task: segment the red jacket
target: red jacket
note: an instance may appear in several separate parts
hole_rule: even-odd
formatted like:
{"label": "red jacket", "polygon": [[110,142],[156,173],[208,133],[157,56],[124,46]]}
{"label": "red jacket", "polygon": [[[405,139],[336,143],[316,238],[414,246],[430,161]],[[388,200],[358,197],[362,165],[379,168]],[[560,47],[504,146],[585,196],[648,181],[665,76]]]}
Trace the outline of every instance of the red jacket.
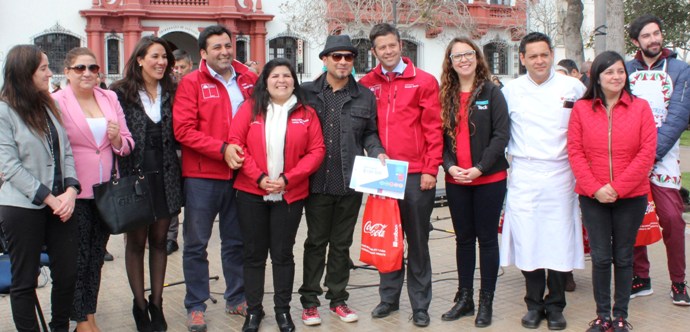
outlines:
{"label": "red jacket", "polygon": [[[629,198],[647,194],[649,190],[649,173],[652,168],[655,156],[657,133],[651,109],[647,101],[641,98],[633,97],[624,91],[621,98],[612,108],[611,122],[600,99],[592,100],[580,100],[575,103],[569,122],[567,147],[569,159],[576,181],[575,192],[581,195],[592,197],[597,190],[609,183],[618,194],[619,198]],[[594,102],[596,112],[591,108]]]}
{"label": "red jacket", "polygon": [[[289,112],[285,137],[284,158],[284,170],[283,174],[287,181],[285,192],[283,196],[288,204],[306,198],[309,193],[309,176],[318,169],[325,155],[325,147],[320,122],[314,110],[310,107],[299,104]],[[230,132],[230,143],[237,144],[243,148],[245,160],[237,175],[234,184],[234,188],[256,195],[266,195],[266,191],[258,187],[263,176],[268,174],[267,167],[265,125],[263,117],[259,115],[252,121],[252,112],[253,102],[247,100],[240,108],[233,121]]]}
{"label": "red jacket", "polygon": [[[228,142],[230,126],[232,119],[232,106],[226,88],[209,73],[206,63],[202,59],[198,70],[186,75],[178,85],[173,107],[173,123],[175,138],[180,142],[182,153],[182,177],[188,177],[227,180],[232,178],[233,172],[224,160],[223,154],[221,150],[224,142]],[[250,98],[255,83],[258,77],[244,65],[235,60],[232,64],[237,76],[237,83],[246,101]]]}
{"label": "red jacket", "polygon": [[438,83],[433,76],[415,67],[409,58],[401,58],[407,65],[403,73],[391,81],[383,74],[380,64],[359,81],[376,95],[377,103],[378,131],[386,154],[392,159],[409,161],[408,173],[422,173],[437,176],[438,167],[442,162],[442,150],[443,146],[441,112]]}

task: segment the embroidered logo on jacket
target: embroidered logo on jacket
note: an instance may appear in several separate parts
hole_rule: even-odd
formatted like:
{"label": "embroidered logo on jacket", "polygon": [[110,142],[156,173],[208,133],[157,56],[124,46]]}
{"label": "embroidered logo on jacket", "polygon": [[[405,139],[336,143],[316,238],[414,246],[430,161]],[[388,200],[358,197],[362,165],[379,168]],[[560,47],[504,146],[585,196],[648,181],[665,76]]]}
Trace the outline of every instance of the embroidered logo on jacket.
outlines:
{"label": "embroidered logo on jacket", "polygon": [[216,98],[220,98],[219,92],[217,87],[216,84],[210,83],[205,83],[201,84],[202,95],[204,99]]}
{"label": "embroidered logo on jacket", "polygon": [[309,120],[310,119],[291,119],[291,123],[294,124],[299,124],[304,125],[308,124]]}
{"label": "embroidered logo on jacket", "polygon": [[487,110],[488,108],[488,104],[489,104],[488,100],[478,100],[475,102],[475,106],[476,104],[478,110]]}

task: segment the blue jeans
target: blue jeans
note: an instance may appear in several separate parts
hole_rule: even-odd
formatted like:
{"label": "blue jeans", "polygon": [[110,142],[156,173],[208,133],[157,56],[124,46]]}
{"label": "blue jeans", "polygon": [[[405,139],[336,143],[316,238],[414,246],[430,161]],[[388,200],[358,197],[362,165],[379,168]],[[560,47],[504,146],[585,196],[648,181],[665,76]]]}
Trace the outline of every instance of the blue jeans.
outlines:
{"label": "blue jeans", "polygon": [[205,312],[206,306],[205,302],[209,297],[210,293],[209,282],[209,263],[207,257],[207,248],[216,215],[219,215],[219,229],[221,241],[221,261],[226,287],[224,295],[227,304],[234,305],[245,302],[243,274],[243,241],[241,236],[235,199],[235,190],[233,186],[233,180],[221,180],[194,178],[185,178],[184,189],[186,201],[184,212],[183,235],[184,242],[183,255],[183,269],[186,287],[186,293],[184,304],[188,311],[200,310]]}

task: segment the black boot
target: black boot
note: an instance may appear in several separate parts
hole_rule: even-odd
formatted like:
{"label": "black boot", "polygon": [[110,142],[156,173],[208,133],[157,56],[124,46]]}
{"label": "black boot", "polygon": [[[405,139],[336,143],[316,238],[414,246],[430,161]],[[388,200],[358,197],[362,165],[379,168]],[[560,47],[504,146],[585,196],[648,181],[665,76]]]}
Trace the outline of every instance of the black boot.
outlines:
{"label": "black boot", "polygon": [[149,317],[148,308],[148,303],[145,302],[145,308],[142,309],[137,306],[136,301],[133,301],[133,306],[132,311],[135,322],[136,323],[137,331],[142,332],[152,332],[151,322]]}
{"label": "black boot", "polygon": [[469,288],[461,288],[454,299],[455,303],[453,307],[447,312],[442,315],[442,320],[447,321],[451,321],[459,319],[461,317],[474,315],[475,311],[473,297],[473,289]]}
{"label": "black boot", "polygon": [[280,332],[294,332],[295,330],[295,326],[291,318],[291,316],[289,312],[285,313],[276,313],[276,321]]}
{"label": "black boot", "polygon": [[162,300],[160,308],[154,305],[150,294],[149,297],[149,302],[148,309],[150,314],[151,328],[153,332],[163,332],[167,331],[167,323],[163,314],[162,307]]}
{"label": "black boot", "polygon": [[492,304],[494,295],[493,291],[480,290],[479,303],[478,312],[475,321],[475,327],[487,327],[491,325],[492,319]]}

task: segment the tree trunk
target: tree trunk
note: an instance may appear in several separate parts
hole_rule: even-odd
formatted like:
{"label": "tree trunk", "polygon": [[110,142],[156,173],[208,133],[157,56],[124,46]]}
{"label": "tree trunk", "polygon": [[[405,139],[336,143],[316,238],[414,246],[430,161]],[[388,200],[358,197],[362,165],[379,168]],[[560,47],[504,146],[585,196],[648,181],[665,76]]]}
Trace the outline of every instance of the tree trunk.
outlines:
{"label": "tree trunk", "polygon": [[565,51],[566,58],[574,60],[580,67],[584,61],[584,57],[583,44],[581,30],[584,16],[583,13],[584,7],[581,0],[567,0],[567,8],[563,28]]}
{"label": "tree trunk", "polygon": [[623,0],[610,0],[606,2],[606,22],[607,26],[606,45],[607,50],[615,51],[622,55],[625,55],[625,39],[624,16],[624,7]]}

